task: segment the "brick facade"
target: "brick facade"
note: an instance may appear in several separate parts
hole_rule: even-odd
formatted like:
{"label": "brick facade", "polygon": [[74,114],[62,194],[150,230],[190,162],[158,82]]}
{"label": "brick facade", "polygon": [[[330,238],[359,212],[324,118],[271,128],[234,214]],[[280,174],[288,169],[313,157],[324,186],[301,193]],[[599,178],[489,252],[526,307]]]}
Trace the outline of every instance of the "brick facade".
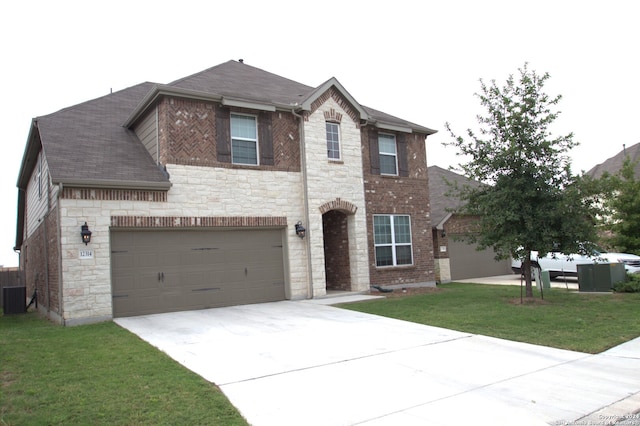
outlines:
{"label": "brick facade", "polygon": [[478,217],[474,216],[460,215],[455,214],[450,216],[444,225],[442,230],[432,229],[433,237],[434,259],[449,259],[450,255],[448,249],[450,238],[474,232],[476,228]]}
{"label": "brick facade", "polygon": [[[45,311],[55,314],[59,314],[60,309],[60,248],[58,218],[58,208],[53,208],[34,232],[23,243],[20,260],[28,296],[30,300],[36,290],[38,306],[41,311]],[[80,238],[78,231],[78,239]]]}
{"label": "brick facade", "polygon": [[234,108],[228,108],[227,111],[263,117],[270,123],[270,131],[272,135],[273,163],[268,165],[262,164],[255,166],[232,164],[228,161],[221,161],[218,154],[217,127],[219,122],[218,117],[224,107],[218,104],[185,99],[165,98],[158,104],[159,152],[159,163],[164,165],[169,164],[233,168],[246,167],[257,169],[263,169],[296,172],[300,172],[300,138],[297,120],[290,112],[271,112]]}
{"label": "brick facade", "polygon": [[[111,319],[113,312],[111,230],[143,229],[167,231],[177,228],[219,229],[282,228],[286,298],[292,300],[323,296],[329,290],[369,291],[370,285],[399,286],[431,285],[435,282],[433,242],[430,219],[425,134],[395,132],[402,144],[403,161],[400,176],[382,176],[371,169],[370,135],[378,129],[361,121],[358,109],[333,86],[313,102],[311,110],[298,115],[289,111],[263,111],[224,106],[218,102],[162,96],[144,118],[147,128],[158,128],[147,140],[150,146],[157,147],[157,161],[167,173],[172,187],[167,190],[148,190],[63,187],[57,198],[57,207],[24,242],[21,258],[30,292],[37,287],[41,302],[66,325]],[[399,267],[376,267],[373,232],[374,214],[405,214],[411,217],[413,264]],[[229,116],[233,112],[256,116],[259,162],[257,166],[232,164],[229,149]],[[339,158],[328,158],[326,121],[339,123]],[[80,240],[80,226],[86,222],[93,233],[88,249]],[[292,226],[301,220],[307,231],[304,240],[297,237]]]}
{"label": "brick facade", "polygon": [[[383,285],[402,286],[435,284],[435,270],[432,232],[429,211],[429,200],[425,137],[419,134],[406,135],[408,168],[408,177],[372,175],[369,138],[371,130],[364,127],[362,132],[363,150],[364,183],[367,213],[367,225],[370,274],[371,285]],[[374,214],[410,214],[411,222],[413,257],[413,266],[376,267],[373,231],[373,218]]]}
{"label": "brick facade", "polygon": [[461,235],[473,233],[476,231],[479,218],[478,216],[456,215],[452,215],[449,219],[444,225],[444,229],[447,236]]}

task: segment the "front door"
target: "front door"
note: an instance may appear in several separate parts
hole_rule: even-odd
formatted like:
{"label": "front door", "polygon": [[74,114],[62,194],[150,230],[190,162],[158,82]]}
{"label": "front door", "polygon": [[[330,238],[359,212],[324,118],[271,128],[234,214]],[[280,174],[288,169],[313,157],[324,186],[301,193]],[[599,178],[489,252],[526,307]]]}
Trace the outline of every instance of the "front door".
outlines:
{"label": "front door", "polygon": [[332,210],[323,214],[323,229],[324,247],[325,267],[326,287],[327,291],[334,290],[351,291],[351,285],[349,247],[348,224],[348,215],[336,210]]}

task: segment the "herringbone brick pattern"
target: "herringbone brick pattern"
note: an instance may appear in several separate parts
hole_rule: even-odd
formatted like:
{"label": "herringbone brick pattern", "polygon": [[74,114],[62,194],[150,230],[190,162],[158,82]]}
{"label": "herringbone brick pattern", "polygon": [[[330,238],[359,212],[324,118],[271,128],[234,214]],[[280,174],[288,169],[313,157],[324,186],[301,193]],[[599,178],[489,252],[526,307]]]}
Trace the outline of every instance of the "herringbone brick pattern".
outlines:
{"label": "herringbone brick pattern", "polygon": [[277,170],[289,171],[296,172],[300,172],[300,134],[296,117],[289,113],[283,113],[275,112],[272,122],[273,134],[274,165]]}
{"label": "herringbone brick pattern", "polygon": [[[216,109],[214,104],[201,101],[169,98],[164,98],[158,106],[159,150],[159,160],[161,164],[174,164],[228,168],[241,166],[219,161],[217,157],[216,124]],[[297,118],[289,112],[272,112],[272,119],[274,166],[259,165],[257,169],[263,169],[296,172],[300,172],[300,135]],[[231,108],[231,111],[258,115],[259,111]]]}
{"label": "herringbone brick pattern", "polygon": [[161,112],[164,116],[163,125],[159,127],[163,137],[164,152],[167,161],[172,162],[205,165],[215,163],[216,159],[215,130],[215,112],[213,104],[191,100],[170,98],[163,101]]}

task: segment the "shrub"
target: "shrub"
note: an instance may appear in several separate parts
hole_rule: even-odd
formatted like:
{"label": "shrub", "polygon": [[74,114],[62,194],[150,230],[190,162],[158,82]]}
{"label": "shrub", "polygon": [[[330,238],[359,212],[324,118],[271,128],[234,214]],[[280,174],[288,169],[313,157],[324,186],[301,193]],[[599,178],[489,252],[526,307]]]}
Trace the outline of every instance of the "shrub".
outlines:
{"label": "shrub", "polygon": [[623,282],[620,282],[614,285],[613,290],[620,293],[633,293],[640,292],[640,274],[627,274],[627,280]]}

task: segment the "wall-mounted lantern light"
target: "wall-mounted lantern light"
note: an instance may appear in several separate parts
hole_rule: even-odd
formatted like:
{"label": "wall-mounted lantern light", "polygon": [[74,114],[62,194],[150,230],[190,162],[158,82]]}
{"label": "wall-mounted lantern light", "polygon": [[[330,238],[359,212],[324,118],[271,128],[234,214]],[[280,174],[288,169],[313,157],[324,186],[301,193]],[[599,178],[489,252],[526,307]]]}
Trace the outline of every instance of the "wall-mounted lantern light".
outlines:
{"label": "wall-mounted lantern light", "polygon": [[444,238],[446,237],[446,232],[443,228],[441,232],[441,237]]}
{"label": "wall-mounted lantern light", "polygon": [[81,234],[82,242],[86,245],[90,242],[92,233],[89,229],[87,223],[85,222],[81,227]]}
{"label": "wall-mounted lantern light", "polygon": [[297,236],[301,238],[301,239],[305,237],[306,230],[303,226],[300,220],[295,225],[295,231]]}

